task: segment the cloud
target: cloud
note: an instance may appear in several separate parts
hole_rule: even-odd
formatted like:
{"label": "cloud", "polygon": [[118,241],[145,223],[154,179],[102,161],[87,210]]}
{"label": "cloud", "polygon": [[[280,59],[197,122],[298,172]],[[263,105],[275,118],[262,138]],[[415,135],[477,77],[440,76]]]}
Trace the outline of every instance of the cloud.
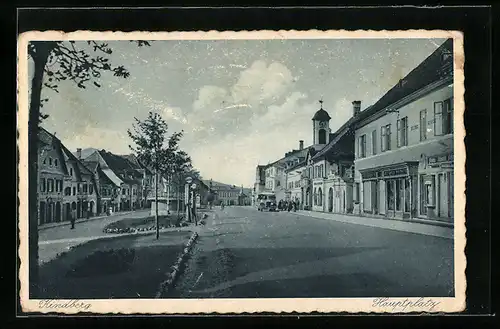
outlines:
{"label": "cloud", "polygon": [[110,129],[86,126],[84,130],[80,133],[69,135],[64,141],[65,146],[71,151],[74,151],[78,148],[85,148],[92,147],[109,150],[117,154],[128,154],[132,152],[128,146],[131,142],[126,131],[108,130]]}
{"label": "cloud", "polygon": [[293,76],[286,66],[275,62],[267,66],[265,61],[254,61],[251,67],[242,71],[237,82],[231,89],[231,94],[232,98],[235,103],[243,103],[258,104],[270,100],[274,100],[280,97],[288,91],[293,82]]}

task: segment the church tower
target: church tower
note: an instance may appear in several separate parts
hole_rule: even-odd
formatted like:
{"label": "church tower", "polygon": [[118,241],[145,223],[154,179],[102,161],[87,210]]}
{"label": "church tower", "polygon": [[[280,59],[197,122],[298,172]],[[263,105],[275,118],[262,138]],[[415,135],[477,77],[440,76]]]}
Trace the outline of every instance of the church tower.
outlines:
{"label": "church tower", "polygon": [[324,101],[320,100],[320,109],[315,114],[312,119],[313,123],[313,145],[318,145],[316,144],[324,145],[328,144],[331,131],[329,126],[329,122],[331,118],[328,113],[324,110],[322,106],[323,102]]}

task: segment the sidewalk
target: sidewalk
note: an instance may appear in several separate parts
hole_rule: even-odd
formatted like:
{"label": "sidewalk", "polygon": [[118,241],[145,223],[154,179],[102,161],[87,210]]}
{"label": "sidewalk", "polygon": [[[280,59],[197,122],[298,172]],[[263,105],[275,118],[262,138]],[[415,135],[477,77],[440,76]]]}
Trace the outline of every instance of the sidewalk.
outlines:
{"label": "sidewalk", "polygon": [[395,220],[384,218],[363,217],[359,216],[318,212],[300,210],[295,213],[297,214],[320,219],[334,220],[340,222],[367,226],[412,233],[433,236],[449,239],[454,239],[454,231],[453,227],[421,223],[422,222],[412,222],[400,220]]}
{"label": "sidewalk", "polygon": [[[105,215],[96,216],[94,217],[76,219],[75,224],[82,223],[99,219],[108,218],[114,216],[124,215],[129,214],[135,212],[135,211],[126,211],[122,212],[116,212],[109,216]],[[71,225],[71,221],[66,221],[62,222],[57,222],[44,224],[38,227],[39,231],[51,228]],[[137,211],[141,210],[143,209],[138,209]]]}

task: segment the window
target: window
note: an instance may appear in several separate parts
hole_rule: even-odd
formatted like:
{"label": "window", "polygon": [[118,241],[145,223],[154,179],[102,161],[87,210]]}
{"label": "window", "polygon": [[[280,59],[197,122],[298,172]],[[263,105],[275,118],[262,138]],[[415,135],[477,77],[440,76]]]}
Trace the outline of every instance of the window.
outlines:
{"label": "window", "polygon": [[425,141],[427,138],[427,110],[425,109],[420,111],[420,141]]}
{"label": "window", "polygon": [[56,158],[54,161],[54,166],[57,167],[58,165],[58,161]]}
{"label": "window", "polygon": [[376,141],[377,139],[376,134],[376,130],[373,130],[372,133],[372,155],[376,155],[377,153]]}
{"label": "window", "polygon": [[443,102],[435,102],[434,105],[434,133],[436,136],[441,135],[443,135]]}
{"label": "window", "polygon": [[81,185],[79,182],[77,185],[77,190],[79,194],[81,191]]}
{"label": "window", "polygon": [[43,177],[40,181],[40,190],[41,192],[45,192],[46,190],[46,179],[44,178]]}
{"label": "window", "polygon": [[355,192],[354,194],[355,202],[359,203],[360,201],[360,183],[355,183]]}
{"label": "window", "polygon": [[73,168],[70,168],[70,175],[73,176]]}
{"label": "window", "polygon": [[125,195],[125,189],[122,189],[122,195]]}
{"label": "window", "polygon": [[70,196],[71,194],[71,187],[66,187],[65,190],[64,195],[66,196]]}
{"label": "window", "polygon": [[53,192],[53,180],[51,179],[47,179],[47,192]]}
{"label": "window", "polygon": [[76,195],[76,187],[73,186],[73,195]]}
{"label": "window", "polygon": [[389,124],[382,127],[381,128],[381,152],[387,151],[391,149],[391,125]]}
{"label": "window", "polygon": [[314,205],[318,205],[318,197],[317,190],[315,187],[314,192]]}
{"label": "window", "polygon": [[318,137],[319,142],[317,143],[322,144],[326,144],[326,131],[324,129],[320,129],[319,132],[318,136],[319,138]]}
{"label": "window", "polygon": [[359,158],[365,158],[366,156],[366,135],[363,135],[359,137],[359,144],[358,149],[359,147],[359,154],[358,152]]}
{"label": "window", "polygon": [[87,193],[88,189],[88,185],[87,184],[83,184],[83,192],[86,193]]}
{"label": "window", "polygon": [[397,132],[398,130],[397,139],[397,146],[400,147],[407,146],[408,144],[408,119],[409,118],[405,117],[400,119],[397,122]]}
{"label": "window", "polygon": [[451,97],[450,99],[446,99],[443,103],[443,134],[449,134],[453,132],[453,103]]}
{"label": "window", "polygon": [[89,193],[92,194],[93,194],[93,185],[89,185]]}
{"label": "window", "polygon": [[52,166],[52,158],[49,158],[49,166]]}
{"label": "window", "polygon": [[318,205],[321,206],[323,205],[322,190],[320,187],[318,190]]}
{"label": "window", "polygon": [[46,163],[46,157],[43,161],[44,166]]}

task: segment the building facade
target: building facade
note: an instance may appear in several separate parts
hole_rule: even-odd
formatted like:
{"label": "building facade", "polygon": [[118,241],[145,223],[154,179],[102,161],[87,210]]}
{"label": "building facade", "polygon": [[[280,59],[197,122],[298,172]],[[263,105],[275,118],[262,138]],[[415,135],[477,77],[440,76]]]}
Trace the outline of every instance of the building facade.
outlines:
{"label": "building facade", "polygon": [[39,172],[38,195],[38,224],[41,225],[48,223],[65,221],[70,219],[69,214],[63,209],[64,201],[64,192],[65,182],[69,179],[63,154],[62,153],[61,144],[59,140],[42,128],[41,127],[39,135],[39,151],[38,168]]}
{"label": "building facade", "polygon": [[69,177],[65,182],[64,190],[65,208],[65,212],[71,212],[76,219],[87,218],[97,215],[98,197],[98,191],[93,172],[86,167],[81,160],[76,157],[62,144],[62,148]]}
{"label": "building facade", "polygon": [[448,40],[369,109],[364,112],[356,127],[355,159],[355,213],[368,214],[399,218],[416,218],[431,219],[449,222],[453,221],[453,78],[452,41]]}

